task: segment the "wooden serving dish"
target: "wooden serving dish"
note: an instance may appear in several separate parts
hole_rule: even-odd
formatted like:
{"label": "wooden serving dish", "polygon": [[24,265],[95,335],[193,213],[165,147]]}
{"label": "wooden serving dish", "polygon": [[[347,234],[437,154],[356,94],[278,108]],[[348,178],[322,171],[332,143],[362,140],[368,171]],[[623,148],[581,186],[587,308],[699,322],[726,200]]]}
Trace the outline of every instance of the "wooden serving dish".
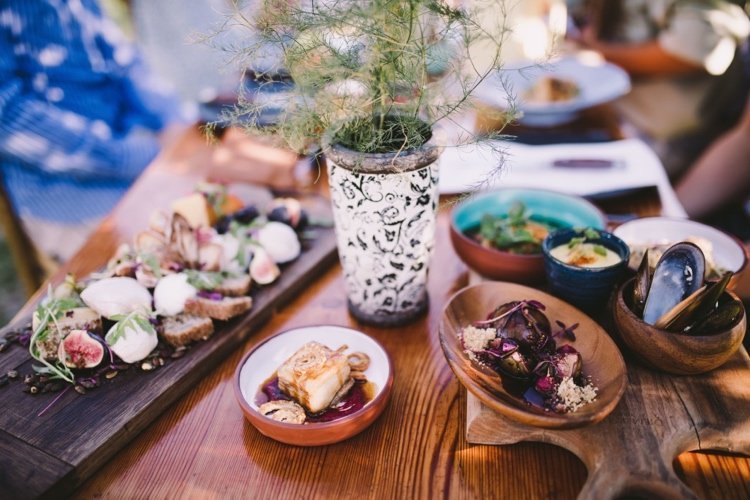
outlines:
{"label": "wooden serving dish", "polygon": [[[624,361],[615,344],[601,327],[584,313],[559,299],[538,290],[521,285],[504,282],[485,282],[462,289],[451,298],[445,308],[439,327],[441,345],[450,366],[461,383],[484,403],[496,411],[519,422],[544,428],[567,429],[585,426],[603,419],[615,408],[625,389],[627,377]],[[583,372],[598,388],[597,398],[576,412],[562,414],[544,410],[530,405],[507,390],[500,376],[491,369],[482,367],[468,358],[458,337],[463,328],[478,320],[485,319],[489,312],[499,305],[516,300],[536,300],[545,305],[545,313],[553,326],[557,320],[568,326],[578,323],[575,341],[564,341],[558,338],[557,345],[569,344],[579,352],[583,361]]]}
{"label": "wooden serving dish", "polygon": [[[0,399],[3,409],[0,413],[0,498],[22,498],[44,496],[65,497],[127,443],[136,436],[170,405],[202,379],[222,360],[240,346],[270,316],[321,274],[321,270],[336,261],[336,240],[333,228],[320,228],[311,246],[302,253],[298,259],[285,266],[279,279],[273,284],[251,292],[253,307],[247,314],[215,325],[215,334],[207,341],[194,344],[183,356],[152,372],[142,373],[134,367],[119,374],[83,396],[70,389],[63,393],[47,393],[34,396],[22,392],[23,382],[15,381],[0,388]],[[0,356],[0,375],[13,369],[22,375],[32,372],[32,361],[27,350],[16,345]],[[41,410],[58,398],[41,416]],[[23,327],[22,322],[10,328]]]}
{"label": "wooden serving dish", "polygon": [[[654,369],[678,375],[690,375],[708,372],[724,364],[741,346],[747,327],[745,310],[729,329],[704,336],[673,333],[660,329],[646,323],[633,313],[625,300],[626,294],[632,293],[634,279],[630,279],[619,287],[613,306],[613,318],[620,337],[624,344],[645,363]],[[726,291],[737,301],[737,296]]]}

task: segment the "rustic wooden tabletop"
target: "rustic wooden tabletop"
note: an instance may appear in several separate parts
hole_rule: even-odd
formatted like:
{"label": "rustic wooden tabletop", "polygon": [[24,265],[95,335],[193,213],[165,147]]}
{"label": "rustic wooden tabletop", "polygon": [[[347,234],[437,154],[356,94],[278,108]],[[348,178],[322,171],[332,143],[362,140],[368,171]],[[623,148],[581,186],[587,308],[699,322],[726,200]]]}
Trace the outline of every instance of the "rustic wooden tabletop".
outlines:
{"label": "rustic wooden tabletop", "polygon": [[[430,305],[428,316],[403,328],[382,329],[360,325],[347,314],[341,267],[336,265],[323,271],[311,287],[280,310],[244,344],[151,424],[76,490],[75,497],[147,498],[220,497],[285,498],[377,497],[386,498],[575,498],[586,478],[586,468],[573,454],[548,444],[522,444],[507,446],[469,445],[465,439],[466,395],[444,359],[435,327],[448,297],[467,284],[467,268],[454,253],[448,237],[448,210],[444,206],[439,215],[436,250],[429,281]],[[280,444],[261,435],[244,418],[232,391],[232,378],[239,359],[249,348],[281,330],[314,324],[335,324],[355,327],[376,338],[389,351],[395,366],[395,383],[391,401],[380,419],[362,434],[339,444],[315,448],[301,448]],[[199,133],[191,131],[177,144],[162,154],[77,256],[61,272],[87,273],[105,262],[120,241],[127,240],[146,224],[151,210],[180,195],[203,175],[209,148]],[[750,458],[720,454],[684,453],[674,462],[678,475],[702,498],[750,498]],[[638,199],[621,207],[625,213],[654,214],[659,201]]]}

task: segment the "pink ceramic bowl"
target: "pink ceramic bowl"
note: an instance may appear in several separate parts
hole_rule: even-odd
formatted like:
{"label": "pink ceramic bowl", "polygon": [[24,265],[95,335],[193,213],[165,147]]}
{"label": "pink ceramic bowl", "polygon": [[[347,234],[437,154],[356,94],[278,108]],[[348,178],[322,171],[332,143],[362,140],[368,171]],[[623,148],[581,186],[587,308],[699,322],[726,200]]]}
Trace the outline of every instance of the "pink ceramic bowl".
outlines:
{"label": "pink ceramic bowl", "polygon": [[[258,345],[245,355],[236,369],[234,383],[235,396],[246,418],[261,434],[286,444],[301,446],[319,446],[343,441],[363,431],[377,419],[386,407],[393,385],[393,367],[389,356],[379,343],[362,332],[340,326],[320,325],[293,329],[279,333]],[[357,412],[333,421],[321,423],[291,424],[275,421],[259,413],[256,398],[261,386],[273,375],[280,365],[304,344],[314,340],[335,350],[346,343],[349,352],[365,352],[370,358],[370,366],[365,372],[368,380],[376,385],[377,391],[373,399]]]}

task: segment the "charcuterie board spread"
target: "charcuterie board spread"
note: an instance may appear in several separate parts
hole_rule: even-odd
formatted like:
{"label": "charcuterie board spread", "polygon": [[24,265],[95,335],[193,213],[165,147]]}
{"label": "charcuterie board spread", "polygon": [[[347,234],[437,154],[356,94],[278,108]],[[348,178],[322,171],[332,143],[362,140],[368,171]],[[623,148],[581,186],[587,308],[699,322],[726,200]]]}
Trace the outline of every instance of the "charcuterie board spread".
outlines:
{"label": "charcuterie board spread", "polygon": [[[321,268],[334,262],[336,254],[335,236],[315,200],[277,199],[263,206],[243,203],[220,185],[202,184],[192,194],[173,201],[170,211],[155,213],[147,227],[135,237],[132,245],[122,244],[105,268],[89,276],[72,276],[48,290],[31,317],[9,326],[0,335],[0,397],[4,405],[0,417],[0,496],[61,496],[72,490],[251,335],[259,325],[319,275]],[[305,204],[315,205],[313,217],[309,217]]]}

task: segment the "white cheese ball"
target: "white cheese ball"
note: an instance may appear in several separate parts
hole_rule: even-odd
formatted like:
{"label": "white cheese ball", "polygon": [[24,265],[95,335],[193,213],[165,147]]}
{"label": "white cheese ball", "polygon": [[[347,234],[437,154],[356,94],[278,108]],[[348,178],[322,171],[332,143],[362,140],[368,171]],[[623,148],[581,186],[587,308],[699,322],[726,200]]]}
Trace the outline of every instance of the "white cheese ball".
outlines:
{"label": "white cheese ball", "polygon": [[125,315],[136,311],[147,313],[151,311],[152,298],[147,288],[131,277],[113,277],[97,281],[86,287],[81,293],[81,298],[87,306],[106,318],[110,318],[116,315]]}
{"label": "white cheese ball", "polygon": [[188,276],[184,273],[166,275],[159,280],[154,290],[154,302],[156,313],[165,316],[173,316],[182,313],[188,300],[195,297],[197,293],[197,289],[188,283]]}
{"label": "white cheese ball", "polygon": [[[145,359],[156,347],[158,343],[158,339],[155,330],[148,331],[140,327],[134,322],[130,322],[124,329],[124,335],[118,338],[114,344],[109,344],[111,351],[126,363],[134,363]],[[107,335],[108,337],[118,325],[114,325],[109,331]]]}
{"label": "white cheese ball", "polygon": [[296,233],[291,227],[285,224],[277,222],[269,222],[258,231],[257,239],[260,244],[266,251],[274,262],[278,264],[289,262],[297,258],[301,251],[301,246]]}

